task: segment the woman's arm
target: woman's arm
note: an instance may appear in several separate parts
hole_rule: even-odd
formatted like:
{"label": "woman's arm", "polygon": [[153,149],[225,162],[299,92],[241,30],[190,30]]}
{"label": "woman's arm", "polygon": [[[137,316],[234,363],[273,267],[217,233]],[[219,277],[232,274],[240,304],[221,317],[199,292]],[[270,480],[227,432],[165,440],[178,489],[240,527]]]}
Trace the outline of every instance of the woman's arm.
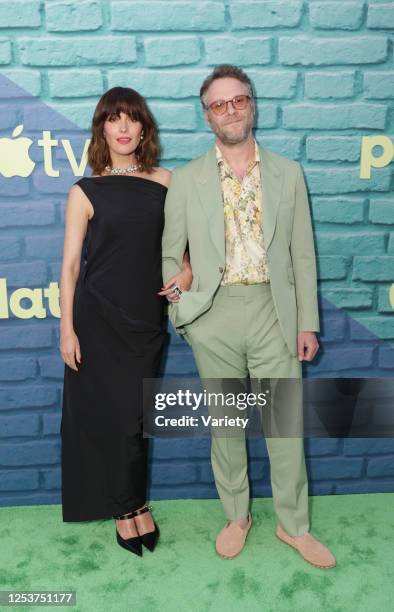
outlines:
{"label": "woman's arm", "polygon": [[159,293],[159,295],[165,296],[171,303],[175,303],[179,302],[179,296],[174,292],[172,288],[174,284],[182,291],[189,291],[193,278],[192,268],[191,268],[188,249],[183,254],[182,271],[175,275],[170,278],[164,285],[162,289]]}
{"label": "woman's arm", "polygon": [[81,357],[79,342],[73,328],[73,305],[75,288],[80,269],[80,263],[83,243],[87,228],[88,221],[93,215],[93,208],[89,200],[78,185],[74,185],[70,191],[66,208],[64,246],[60,285],[60,309],[61,313],[60,328],[60,351],[63,359],[68,366],[77,371],[75,359],[80,363]]}
{"label": "woman's arm", "polygon": [[188,244],[187,247],[183,256],[182,268],[185,269],[189,269],[189,267],[191,271],[190,258],[188,248]]}

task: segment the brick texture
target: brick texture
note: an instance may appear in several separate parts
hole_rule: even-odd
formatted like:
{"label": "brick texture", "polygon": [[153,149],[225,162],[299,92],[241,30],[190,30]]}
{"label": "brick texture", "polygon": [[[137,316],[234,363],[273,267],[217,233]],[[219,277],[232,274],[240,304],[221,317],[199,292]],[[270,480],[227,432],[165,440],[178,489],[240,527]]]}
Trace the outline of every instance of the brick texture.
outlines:
{"label": "brick texture", "polygon": [[[34,0],[0,0],[0,137],[10,137],[15,127],[23,124],[23,136],[33,140],[28,154],[36,165],[29,178],[0,176],[0,399],[0,505],[60,502],[60,415],[64,366],[58,354],[59,329],[52,283],[59,281],[65,204],[68,190],[83,172],[77,171],[94,108],[101,93],[116,85],[131,86],[146,96],[160,127],[163,165],[173,168],[203,153],[213,141],[197,99],[201,82],[216,63],[233,62],[245,68],[255,83],[258,110],[256,138],[266,147],[302,163],[309,193],[317,251],[321,326],[319,359],[304,366],[305,377],[392,377],[394,362],[394,311],[388,295],[394,280],[394,208],[391,167],[373,168],[370,180],[359,178],[361,137],[381,134],[394,140],[393,108],[394,88],[391,35],[394,24],[394,10],[392,2],[313,0],[199,0],[129,0],[63,0],[51,3]],[[388,491],[394,488],[394,445],[391,439],[338,439],[309,438],[305,443],[311,494]],[[210,440],[157,440],[152,444],[152,498],[216,497],[210,461]],[[164,376],[196,376],[196,366],[189,346],[170,329],[170,345],[161,371]],[[268,458],[264,440],[249,441],[251,486],[254,495],[271,495]],[[42,130],[51,130],[51,159],[43,165]],[[72,148],[74,171],[62,141],[69,139]]]}

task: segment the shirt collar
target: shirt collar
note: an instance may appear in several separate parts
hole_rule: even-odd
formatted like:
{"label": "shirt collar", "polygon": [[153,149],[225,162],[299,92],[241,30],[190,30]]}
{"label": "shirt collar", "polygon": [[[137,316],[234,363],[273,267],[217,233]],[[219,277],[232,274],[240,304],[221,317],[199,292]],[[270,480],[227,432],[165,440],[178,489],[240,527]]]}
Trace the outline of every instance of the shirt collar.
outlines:
{"label": "shirt collar", "polygon": [[[260,162],[260,155],[259,148],[255,139],[254,140],[255,150],[254,157],[254,161],[249,164],[249,168],[254,166],[254,163],[259,162]],[[220,164],[224,163],[226,161],[222,154],[221,150],[220,149],[216,143],[216,155],[217,163]]]}

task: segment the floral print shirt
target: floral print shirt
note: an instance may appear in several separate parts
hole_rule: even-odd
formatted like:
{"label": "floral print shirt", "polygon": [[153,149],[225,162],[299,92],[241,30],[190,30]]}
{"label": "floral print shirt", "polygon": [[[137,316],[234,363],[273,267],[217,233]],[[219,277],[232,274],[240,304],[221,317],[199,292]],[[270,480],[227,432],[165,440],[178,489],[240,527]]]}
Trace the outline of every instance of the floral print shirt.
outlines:
{"label": "floral print shirt", "polygon": [[259,149],[255,141],[255,157],[248,167],[241,183],[231,168],[216,144],[216,156],[218,164],[223,198],[225,229],[225,249],[226,257],[224,274],[221,283],[222,285],[235,284],[253,284],[270,281],[262,227],[262,198]]}

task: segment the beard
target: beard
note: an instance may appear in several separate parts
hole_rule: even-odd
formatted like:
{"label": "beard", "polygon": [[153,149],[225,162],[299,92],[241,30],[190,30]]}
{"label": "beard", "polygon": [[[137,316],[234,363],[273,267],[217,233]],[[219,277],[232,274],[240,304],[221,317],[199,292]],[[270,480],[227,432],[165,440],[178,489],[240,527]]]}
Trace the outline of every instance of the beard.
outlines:
{"label": "beard", "polygon": [[232,123],[225,125],[220,126],[220,125],[214,123],[210,123],[211,128],[214,133],[221,142],[226,145],[235,145],[241,143],[245,141],[249,138],[253,124],[253,115],[249,117],[245,119],[243,123],[240,122],[233,124],[237,126],[235,131],[232,127]]}

